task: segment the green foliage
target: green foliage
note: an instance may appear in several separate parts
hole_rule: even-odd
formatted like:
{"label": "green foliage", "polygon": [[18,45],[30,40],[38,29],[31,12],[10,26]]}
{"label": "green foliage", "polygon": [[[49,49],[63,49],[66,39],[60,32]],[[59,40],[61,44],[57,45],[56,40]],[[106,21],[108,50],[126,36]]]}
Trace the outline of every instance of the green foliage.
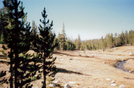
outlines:
{"label": "green foliage", "polygon": [[66,44],[65,46],[66,40],[67,38],[66,37],[65,28],[64,30],[64,25],[63,23],[63,28],[62,33],[58,35],[59,46],[58,44],[57,49],[64,50],[68,49],[67,48]]}
{"label": "green foliage", "polygon": [[72,41],[68,40],[67,40],[65,44],[66,46],[65,50],[75,50],[75,45]]}
{"label": "green foliage", "polygon": [[134,31],[132,30],[130,30],[128,36],[128,42],[130,45],[134,45]]}
{"label": "green foliage", "polygon": [[[24,12],[24,8],[22,4],[21,5],[19,8],[19,4],[21,3],[16,0],[11,0],[11,2],[7,3],[6,0],[3,1],[4,5],[8,10],[6,11],[8,12],[3,15],[2,15],[0,24],[2,24],[1,29],[1,34],[3,34],[3,41],[7,46],[7,48],[3,46],[3,49],[9,49],[8,57],[10,58],[10,74],[11,72],[10,81],[10,88],[13,88],[13,81],[15,82],[14,87],[17,88],[21,88],[26,84],[31,82],[32,80],[28,78],[34,77],[32,76],[36,75],[36,71],[40,71],[39,70],[41,67],[41,65],[37,65],[36,63],[38,63],[40,59],[39,57],[38,59],[38,55],[35,57],[32,55],[26,53],[30,48],[33,36],[31,32],[30,31],[30,24],[28,23],[26,23],[26,14]],[[35,77],[38,79],[41,77],[39,76]],[[4,51],[3,52],[5,55]]]}
{"label": "green foliage", "polygon": [[[51,30],[53,25],[53,20],[50,25],[49,23],[49,19],[47,22],[45,22],[47,17],[45,7],[42,13],[43,20],[40,19],[40,21],[43,25],[44,26],[40,25],[39,26],[39,30],[40,34],[38,35],[37,35],[34,33],[32,33],[33,39],[33,43],[32,41],[33,46],[32,48],[36,53],[37,54],[33,57],[38,57],[38,59],[35,59],[39,61],[37,63],[44,64],[40,66],[42,67],[40,68],[43,68],[44,81],[43,82],[44,85],[43,88],[46,88],[46,76],[49,76],[53,78],[55,74],[54,74],[56,70],[56,65],[55,67],[54,63],[56,59],[57,58],[53,58],[53,56],[52,56],[54,48],[58,45],[57,41],[53,41],[55,40],[55,36],[54,32],[53,34]],[[39,75],[38,78],[40,78]]]}
{"label": "green foliage", "polygon": [[78,34],[78,39],[75,40],[75,43],[76,49],[80,50],[81,46],[80,34],[79,36]]}
{"label": "green foliage", "polygon": [[2,51],[3,55],[6,56],[7,56],[7,55],[3,49]]}
{"label": "green foliage", "polygon": [[103,51],[107,48],[110,48],[124,45],[131,44],[129,45],[134,45],[134,32],[132,29],[131,31],[130,29],[129,34],[126,30],[124,34],[122,31],[122,33],[117,35],[117,34],[116,32],[113,36],[112,32],[111,34],[107,34],[104,39],[102,36],[100,39],[96,39],[83,41],[81,43],[81,48],[82,50],[86,49],[91,50],[102,49]]}

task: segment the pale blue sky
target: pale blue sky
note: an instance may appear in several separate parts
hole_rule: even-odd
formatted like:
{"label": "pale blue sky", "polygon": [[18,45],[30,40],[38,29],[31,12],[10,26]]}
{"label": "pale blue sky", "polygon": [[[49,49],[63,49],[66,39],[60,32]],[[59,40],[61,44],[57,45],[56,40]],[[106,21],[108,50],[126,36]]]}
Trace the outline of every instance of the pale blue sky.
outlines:
{"label": "pale blue sky", "polygon": [[[88,39],[101,38],[101,36],[104,36],[104,38],[107,33],[120,33],[123,31],[128,30],[134,30],[134,0],[20,0],[22,1],[25,8],[25,10],[24,11],[28,13],[28,19],[26,19],[30,22],[32,22],[33,19],[35,21],[37,25],[40,24],[39,19],[42,19],[41,14],[45,6],[48,15],[48,19],[51,21],[52,19],[54,23],[53,30],[58,35],[59,31],[61,33],[63,26],[63,21],[65,25],[65,31],[67,35],[67,38],[69,35],[69,37],[74,39],[78,37],[78,33],[79,34],[82,40]],[[0,3],[0,8],[3,6],[2,3]],[[2,2],[4,0],[0,0]]]}

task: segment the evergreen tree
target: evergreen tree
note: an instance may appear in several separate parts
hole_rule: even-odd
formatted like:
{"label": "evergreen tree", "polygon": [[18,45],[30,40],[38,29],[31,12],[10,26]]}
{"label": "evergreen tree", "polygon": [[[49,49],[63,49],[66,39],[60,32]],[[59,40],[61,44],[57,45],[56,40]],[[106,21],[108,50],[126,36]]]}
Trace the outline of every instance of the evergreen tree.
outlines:
{"label": "evergreen tree", "polygon": [[107,45],[110,49],[111,48],[113,47],[113,40],[114,42],[113,38],[113,34],[109,35],[111,34],[108,34],[106,35]]}
{"label": "evergreen tree", "polygon": [[[3,47],[5,50],[8,49],[9,47],[10,51],[8,54],[9,59],[10,57],[10,70],[11,74],[10,79],[10,88],[22,88],[23,86],[24,85],[31,82],[32,80],[33,79],[29,79],[34,76],[36,72],[40,67],[37,66],[35,60],[36,58],[31,56],[31,55],[25,53],[30,49],[30,43],[32,39],[30,29],[30,24],[26,24],[26,13],[25,15],[23,5],[20,6],[20,9],[19,7],[20,2],[16,1],[18,0],[10,0],[10,3],[7,3],[6,0],[3,1],[5,7],[8,8],[8,12],[7,13],[3,15],[2,24],[4,24],[2,28],[3,30],[4,43],[7,44],[7,48],[3,45]],[[13,81],[15,81],[15,87],[13,87]],[[6,16],[8,18],[3,18]],[[34,62],[32,65],[31,62]]]}
{"label": "evergreen tree", "polygon": [[50,25],[49,23],[49,19],[46,23],[46,19],[47,17],[45,7],[42,13],[43,20],[40,19],[40,21],[43,25],[42,27],[40,24],[39,29],[40,35],[37,35],[35,38],[34,46],[36,48],[34,49],[37,53],[39,55],[40,63],[43,62],[43,67],[42,65],[43,69],[43,77],[44,75],[43,79],[44,77],[43,86],[42,88],[46,88],[46,76],[49,76],[54,77],[55,69],[56,71],[56,66],[54,65],[56,58],[52,58],[54,57],[52,56],[54,48],[57,46],[57,43],[54,43],[55,35],[56,34],[53,34],[51,30],[53,25],[53,20]]}
{"label": "evergreen tree", "polygon": [[[4,6],[4,8],[3,6],[0,10],[0,36],[1,34],[0,39],[2,43],[3,37],[3,28],[5,24],[6,26],[7,16],[6,14],[8,13],[8,8]],[[11,3],[9,2],[11,1],[7,0],[6,3]]]}
{"label": "evergreen tree", "polygon": [[65,47],[66,37],[65,31],[64,27],[65,29],[64,24],[63,22],[63,28],[61,36],[60,40],[61,38],[60,42],[61,40],[61,49],[64,50],[65,50],[66,45]]}
{"label": "evergreen tree", "polygon": [[75,48],[75,44],[72,44],[74,43],[70,40],[67,40],[65,46],[66,44],[66,50],[74,50]]}
{"label": "evergreen tree", "polygon": [[133,45],[134,43],[134,31],[132,30],[129,31],[128,40],[130,45]]}
{"label": "evergreen tree", "polygon": [[118,44],[117,37],[118,37],[116,32],[114,35],[114,46],[117,46]]}
{"label": "evergreen tree", "polygon": [[80,35],[78,35],[78,38],[77,47],[80,51],[81,44]]}
{"label": "evergreen tree", "polygon": [[129,44],[128,43],[128,33],[129,32],[125,31],[125,45]]}
{"label": "evergreen tree", "polygon": [[102,35],[101,40],[100,45],[102,50],[103,48],[103,52],[104,51],[106,47],[105,42],[103,38],[103,36]]}
{"label": "evergreen tree", "polygon": [[66,50],[66,45],[65,45],[67,37],[66,39],[66,36],[64,24],[63,22],[63,29],[61,34],[59,33],[58,37],[60,49],[62,50]]}
{"label": "evergreen tree", "polygon": [[125,36],[123,32],[122,32],[119,37],[120,40],[120,44],[121,46],[125,44]]}
{"label": "evergreen tree", "polygon": [[57,50],[61,50],[60,49],[59,39],[57,38],[54,39],[54,44],[58,43],[58,44],[55,49]]}
{"label": "evergreen tree", "polygon": [[36,36],[37,34],[37,27],[34,20],[33,22],[32,20],[32,34]]}

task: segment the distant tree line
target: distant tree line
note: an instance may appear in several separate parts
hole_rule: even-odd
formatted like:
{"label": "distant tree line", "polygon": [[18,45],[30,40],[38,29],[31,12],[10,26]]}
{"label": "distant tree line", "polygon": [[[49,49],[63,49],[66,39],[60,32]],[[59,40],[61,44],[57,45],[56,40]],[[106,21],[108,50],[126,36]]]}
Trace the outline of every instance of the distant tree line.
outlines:
{"label": "distant tree line", "polygon": [[101,49],[105,50],[106,48],[110,48],[126,45],[134,45],[134,31],[132,30],[128,31],[130,32],[125,31],[125,33],[123,32],[120,34],[115,33],[114,36],[111,32],[111,34],[106,34],[105,38],[101,37],[100,39],[96,39],[84,41],[82,43],[83,46],[81,46],[82,49],[86,49],[91,50]]}
{"label": "distant tree line", "polygon": [[66,34],[64,29],[63,29],[61,34],[59,34],[55,41],[58,41],[59,43],[59,45],[55,48],[58,50],[86,50],[84,49],[90,50],[94,50],[101,49],[105,50],[106,48],[110,48],[126,45],[134,45],[134,31],[132,30],[123,32],[120,34],[114,33],[116,34],[110,33],[105,35],[107,36],[103,37],[99,38],[101,39],[95,39],[91,40],[81,41],[80,36],[79,34],[78,37],[78,38],[74,40],[72,40],[68,38],[65,36]]}

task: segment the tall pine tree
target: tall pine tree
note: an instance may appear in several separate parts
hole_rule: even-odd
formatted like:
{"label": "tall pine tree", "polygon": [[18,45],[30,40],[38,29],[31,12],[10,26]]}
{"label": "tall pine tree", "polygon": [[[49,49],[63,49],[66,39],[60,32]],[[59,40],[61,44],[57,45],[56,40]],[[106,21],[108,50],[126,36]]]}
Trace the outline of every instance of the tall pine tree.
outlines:
{"label": "tall pine tree", "polygon": [[[3,15],[2,23],[0,23],[4,25],[2,27],[3,31],[4,43],[6,44],[8,48],[6,48],[3,44],[3,48],[6,49],[10,49],[9,54],[8,52],[8,56],[10,59],[10,74],[11,72],[10,81],[10,88],[22,88],[24,85],[30,83],[32,81],[31,76],[32,78],[41,67],[37,65],[36,66],[37,58],[39,58],[26,53],[30,48],[30,42],[31,42],[33,37],[32,37],[30,29],[30,24],[26,23],[26,14],[24,12],[24,8],[22,4],[19,8],[20,1],[19,3],[17,0],[10,0],[10,3],[7,3],[6,0],[3,1],[5,7],[9,10],[8,11],[7,13]],[[15,86],[13,87],[13,81],[15,81]],[[8,18],[3,18],[6,16]],[[38,77],[35,78],[39,78],[39,75]]]}
{"label": "tall pine tree", "polygon": [[40,19],[40,22],[44,25],[39,25],[39,29],[40,35],[35,36],[35,42],[33,43],[35,48],[34,47],[35,53],[36,51],[39,56],[40,60],[40,62],[43,62],[43,67],[42,65],[43,69],[43,74],[44,78],[43,76],[44,80],[43,83],[43,87],[41,88],[46,88],[46,76],[54,77],[54,74],[56,70],[56,66],[54,65],[56,58],[52,58],[54,57],[52,56],[54,48],[56,47],[58,43],[54,43],[55,35],[51,30],[52,30],[53,22],[53,20],[49,25],[49,20],[46,21],[46,17],[47,18],[45,7],[42,13],[43,20]]}
{"label": "tall pine tree", "polygon": [[59,32],[58,38],[61,51],[62,50],[66,50],[66,44],[65,46],[66,40],[66,36],[64,22],[63,25],[63,29],[61,35]]}

